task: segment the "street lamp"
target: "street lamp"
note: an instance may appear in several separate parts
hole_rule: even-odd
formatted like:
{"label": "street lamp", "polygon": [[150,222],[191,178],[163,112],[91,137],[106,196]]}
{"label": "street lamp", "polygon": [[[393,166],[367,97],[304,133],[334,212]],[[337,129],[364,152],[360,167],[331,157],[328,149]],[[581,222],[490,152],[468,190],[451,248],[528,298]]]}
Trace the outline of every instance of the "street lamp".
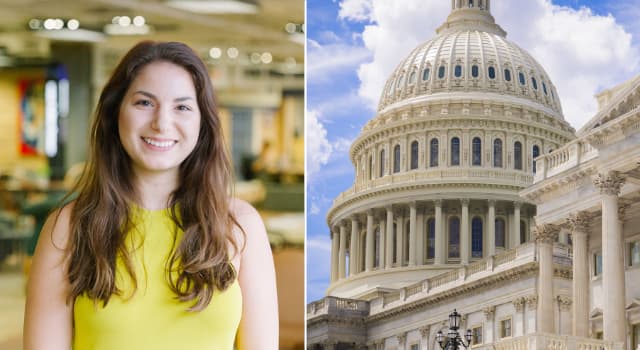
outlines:
{"label": "street lamp", "polygon": [[461,315],[454,309],[453,313],[449,314],[449,330],[445,341],[445,337],[442,331],[438,331],[436,339],[440,346],[442,350],[458,350],[460,345],[467,349],[471,345],[472,331],[468,328],[465,335],[466,342],[462,339],[458,331],[460,325]]}

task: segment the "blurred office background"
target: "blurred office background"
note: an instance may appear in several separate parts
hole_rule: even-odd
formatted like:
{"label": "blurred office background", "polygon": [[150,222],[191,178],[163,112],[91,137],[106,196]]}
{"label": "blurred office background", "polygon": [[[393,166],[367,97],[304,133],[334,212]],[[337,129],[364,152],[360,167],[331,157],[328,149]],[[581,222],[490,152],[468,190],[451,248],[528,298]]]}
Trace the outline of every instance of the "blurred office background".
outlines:
{"label": "blurred office background", "polygon": [[17,350],[22,348],[21,341],[25,279],[36,233],[43,218],[78,174],[87,155],[87,132],[99,93],[116,64],[126,51],[140,40],[182,41],[194,48],[207,63],[216,92],[225,135],[234,160],[236,177],[236,195],[252,203],[262,214],[271,240],[277,273],[280,309],[281,349],[303,349],[304,334],[304,285],[303,281],[304,243],[304,142],[304,0],[92,0],[76,1],[0,0],[0,150],[0,311],[0,349]]}

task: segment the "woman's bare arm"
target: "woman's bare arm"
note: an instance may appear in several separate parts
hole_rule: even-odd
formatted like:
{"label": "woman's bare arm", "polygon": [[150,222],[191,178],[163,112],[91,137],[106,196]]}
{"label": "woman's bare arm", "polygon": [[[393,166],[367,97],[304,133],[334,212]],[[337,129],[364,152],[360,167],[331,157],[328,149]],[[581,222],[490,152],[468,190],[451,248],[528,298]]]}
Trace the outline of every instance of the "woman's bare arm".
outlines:
{"label": "woman's bare arm", "polygon": [[66,302],[69,286],[66,274],[67,258],[65,248],[67,244],[69,235],[69,217],[72,206],[68,205],[61,210],[50,215],[45,224],[39,237],[34,256],[27,287],[27,297],[24,322],[23,345],[24,350],[38,350],[42,349],[53,350],[71,350],[73,314],[73,306]]}
{"label": "woman's bare arm", "polygon": [[241,254],[239,270],[239,282],[242,290],[243,302],[243,311],[237,338],[237,350],[259,349],[264,350],[277,350],[279,337],[278,309],[275,274],[273,259],[267,235],[262,221],[256,210],[245,202],[236,200],[232,209],[239,223],[245,231],[245,247]]}

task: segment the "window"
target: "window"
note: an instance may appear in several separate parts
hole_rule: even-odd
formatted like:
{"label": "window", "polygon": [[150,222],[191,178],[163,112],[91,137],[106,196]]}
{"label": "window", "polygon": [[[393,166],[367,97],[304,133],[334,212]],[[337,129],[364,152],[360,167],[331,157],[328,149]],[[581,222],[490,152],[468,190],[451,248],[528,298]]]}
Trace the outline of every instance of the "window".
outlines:
{"label": "window", "polygon": [[448,254],[449,258],[460,258],[460,219],[457,217],[451,217],[449,220],[449,247]]}
{"label": "window", "polygon": [[526,82],[524,74],[521,72],[520,71],[518,75],[519,77],[519,81],[522,86],[525,86],[526,84]]}
{"label": "window", "polygon": [[416,72],[414,71],[412,71],[409,78],[409,84],[414,84],[416,80]]}
{"label": "window", "polygon": [[535,159],[539,156],[540,152],[539,146],[535,145],[534,145],[532,149],[532,154],[533,162],[532,167],[534,175],[536,172],[536,163]]}
{"label": "window", "polygon": [[483,223],[481,217],[474,217],[472,220],[472,258],[482,258],[483,254]]}
{"label": "window", "polygon": [[504,72],[504,79],[507,81],[511,81],[511,71],[509,69],[505,69]]}
{"label": "window", "polygon": [[451,139],[451,165],[454,166],[456,165],[460,165],[460,139],[457,137],[455,137]]}
{"label": "window", "polygon": [[413,344],[410,346],[410,350],[420,350],[420,345],[418,344]]}
{"label": "window", "polygon": [[537,81],[536,81],[535,77],[532,77],[531,79],[533,88],[535,89],[533,90],[537,90],[538,89],[537,85]]}
{"label": "window", "polygon": [[395,145],[394,150],[394,157],[393,161],[394,163],[393,168],[393,172],[396,173],[400,171],[400,145]]}
{"label": "window", "polygon": [[594,276],[600,276],[602,273],[602,253],[600,252],[596,252],[594,255]]}
{"label": "window", "polygon": [[476,166],[480,166],[481,164],[481,155],[482,151],[481,140],[479,137],[475,137],[472,141],[472,165]]}
{"label": "window", "polygon": [[430,74],[430,70],[431,69],[427,68],[423,70],[422,80],[425,81],[429,79]]}
{"label": "window", "polygon": [[396,88],[398,89],[402,88],[401,87],[404,83],[404,75],[401,75],[399,79],[397,80],[397,84]]}
{"label": "window", "polygon": [[495,79],[496,76],[495,67],[491,66],[488,69],[488,77],[491,79]]}
{"label": "window", "polygon": [[472,68],[472,77],[474,78],[478,78],[479,74],[479,67],[477,65],[473,65]]}
{"label": "window", "polygon": [[385,157],[385,153],[384,149],[380,151],[380,156],[379,163],[380,161],[379,171],[379,175],[380,177],[384,176]]}
{"label": "window", "polygon": [[500,321],[500,338],[502,338],[511,337],[512,333],[511,323],[511,319],[509,318],[510,319],[505,319]]}
{"label": "window", "polygon": [[473,7],[473,0],[469,0],[469,2],[468,7],[471,8]]}
{"label": "window", "polygon": [[407,220],[405,225],[404,236],[404,243],[403,241],[404,247],[404,261],[407,265],[409,261],[410,247],[410,224],[409,220]]}
{"label": "window", "polygon": [[373,179],[373,158],[370,154],[369,158],[369,162],[368,171],[370,179]]}
{"label": "window", "polygon": [[397,229],[397,225],[395,222],[393,225],[393,236],[392,247],[393,245],[392,252],[393,257],[392,261],[393,263],[397,263],[398,262],[397,251],[397,233],[398,235]]}
{"label": "window", "polygon": [[542,82],[543,91],[545,95],[548,95],[547,88],[545,82]]}
{"label": "window", "polygon": [[640,264],[640,240],[632,242],[629,243],[629,266],[639,266]]}
{"label": "window", "polygon": [[438,148],[438,140],[434,138],[430,142],[430,167],[437,167],[438,165],[438,153],[439,155]]}
{"label": "window", "polygon": [[522,144],[518,141],[517,140],[514,144],[514,169],[518,170],[522,170]]}
{"label": "window", "polygon": [[496,219],[495,220],[495,246],[498,247],[505,248],[505,220],[500,218]]}
{"label": "window", "polygon": [[454,69],[454,74],[456,78],[460,78],[462,75],[462,66],[460,65],[456,65]]}
{"label": "window", "polygon": [[379,227],[375,229],[374,244],[374,267],[379,267],[380,257],[380,238],[381,240],[380,233],[380,229]]}
{"label": "window", "polygon": [[482,326],[478,326],[480,327],[476,327],[472,328],[472,344],[474,345],[483,343],[483,330]]}
{"label": "window", "polygon": [[526,224],[525,221],[521,220],[520,223],[520,243],[522,244],[526,242],[527,242]]}
{"label": "window", "polygon": [[433,259],[435,255],[435,219],[430,217],[427,221],[427,238],[426,242],[427,246],[426,253],[427,251],[427,259]]}
{"label": "window", "polygon": [[445,76],[445,68],[444,66],[440,66],[438,70],[438,77],[439,79],[443,79]]}
{"label": "window", "polygon": [[418,141],[413,141],[411,144],[411,156],[410,169],[417,169],[418,167],[419,146],[419,145]]}
{"label": "window", "polygon": [[501,139],[495,139],[494,141],[493,154],[493,166],[496,167],[502,167],[502,143]]}

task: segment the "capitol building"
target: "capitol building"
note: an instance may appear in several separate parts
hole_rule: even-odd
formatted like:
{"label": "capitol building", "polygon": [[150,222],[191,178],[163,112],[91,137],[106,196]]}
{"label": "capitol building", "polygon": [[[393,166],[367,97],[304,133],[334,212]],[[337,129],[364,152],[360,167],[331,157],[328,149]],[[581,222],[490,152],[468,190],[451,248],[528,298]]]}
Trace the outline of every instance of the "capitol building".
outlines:
{"label": "capitol building", "polygon": [[530,54],[506,38],[507,34],[493,19],[490,0],[451,0],[451,13],[432,38],[415,48],[397,66],[384,86],[376,113],[349,149],[355,172],[354,184],[335,199],[327,215],[332,244],[330,284],[324,298],[307,305],[307,347],[312,350],[383,349],[406,350],[440,350],[436,335],[449,332],[449,315],[455,308],[461,315],[461,331],[470,330],[471,348],[479,350],[640,350],[640,75],[597,95],[600,110],[577,132],[564,119],[559,97],[551,78]]}

